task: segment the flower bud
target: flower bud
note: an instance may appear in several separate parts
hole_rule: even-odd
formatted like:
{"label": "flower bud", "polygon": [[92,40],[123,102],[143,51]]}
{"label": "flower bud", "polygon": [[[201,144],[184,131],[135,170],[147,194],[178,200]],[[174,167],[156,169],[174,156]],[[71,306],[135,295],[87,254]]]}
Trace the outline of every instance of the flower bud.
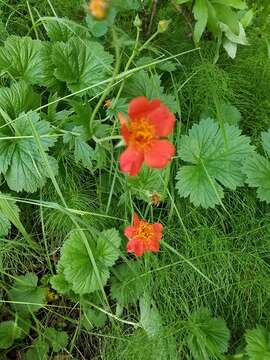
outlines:
{"label": "flower bud", "polygon": [[141,28],[142,24],[142,22],[138,15],[139,14],[137,14],[133,23],[135,27],[140,28]]}
{"label": "flower bud", "polygon": [[160,33],[164,33],[163,32],[167,31],[168,28],[171,21],[172,20],[161,20],[160,22],[159,20],[158,27],[157,31]]}

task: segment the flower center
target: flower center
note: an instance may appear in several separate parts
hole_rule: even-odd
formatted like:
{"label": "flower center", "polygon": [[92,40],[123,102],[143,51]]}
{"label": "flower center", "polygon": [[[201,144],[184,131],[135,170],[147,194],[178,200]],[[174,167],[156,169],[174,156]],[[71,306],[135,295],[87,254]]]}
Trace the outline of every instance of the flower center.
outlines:
{"label": "flower center", "polygon": [[138,232],[138,236],[145,241],[149,241],[153,237],[154,233],[152,225],[147,223],[143,221],[141,221],[139,227]]}
{"label": "flower center", "polygon": [[144,118],[134,119],[130,124],[129,129],[130,136],[129,141],[136,147],[138,147],[142,149],[146,146],[150,144],[151,140],[155,139],[155,130],[154,126],[150,123],[148,119]]}

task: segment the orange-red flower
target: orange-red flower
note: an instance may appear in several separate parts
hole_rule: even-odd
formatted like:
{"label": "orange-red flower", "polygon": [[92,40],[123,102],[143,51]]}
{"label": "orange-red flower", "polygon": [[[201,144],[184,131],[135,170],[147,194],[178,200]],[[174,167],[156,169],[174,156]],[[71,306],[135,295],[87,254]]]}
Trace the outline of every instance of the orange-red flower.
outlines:
{"label": "orange-red flower", "polygon": [[162,237],[162,232],[163,228],[162,224],[158,223],[151,224],[139,218],[135,212],[133,219],[133,225],[126,228],[124,234],[129,240],[127,247],[127,252],[133,253],[137,256],[141,256],[145,252],[158,252],[160,248],[160,241]]}
{"label": "orange-red flower", "polygon": [[108,4],[108,0],[90,0],[89,5],[88,4],[89,11],[92,15],[94,17],[98,19],[99,20],[101,20],[105,18],[107,14]]}
{"label": "orange-red flower", "polygon": [[121,133],[127,146],[126,150],[120,155],[120,167],[122,171],[132,176],[136,175],[144,162],[151,168],[164,168],[175,154],[175,148],[165,137],[172,133],[175,122],[175,116],[169,110],[160,100],[156,99],[150,101],[144,97],[137,97],[130,102],[128,112],[128,120],[121,113],[118,115],[121,125]]}

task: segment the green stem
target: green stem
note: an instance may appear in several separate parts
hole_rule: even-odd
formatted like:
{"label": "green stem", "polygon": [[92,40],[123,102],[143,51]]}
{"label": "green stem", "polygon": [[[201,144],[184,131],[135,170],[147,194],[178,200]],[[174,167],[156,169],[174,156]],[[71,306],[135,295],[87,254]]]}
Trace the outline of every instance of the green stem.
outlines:
{"label": "green stem", "polygon": [[110,81],[107,86],[97,104],[92,114],[90,119],[89,126],[90,134],[94,133],[93,132],[93,122],[97,113],[104,102],[107,96],[110,91],[113,84],[119,72],[120,64],[120,57],[119,44],[116,33],[114,28],[112,26],[113,41],[115,45],[115,50],[116,62],[113,74]]}

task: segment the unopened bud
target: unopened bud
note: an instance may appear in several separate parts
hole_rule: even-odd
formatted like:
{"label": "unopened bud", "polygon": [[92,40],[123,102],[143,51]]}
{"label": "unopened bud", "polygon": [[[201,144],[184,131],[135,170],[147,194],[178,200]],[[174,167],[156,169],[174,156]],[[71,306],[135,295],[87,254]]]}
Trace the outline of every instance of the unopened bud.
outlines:
{"label": "unopened bud", "polygon": [[133,23],[135,27],[140,28],[141,28],[142,24],[142,22],[138,15],[139,14],[137,14]]}
{"label": "unopened bud", "polygon": [[168,28],[171,21],[169,20],[161,20],[160,22],[159,20],[158,27],[157,31],[160,33],[164,33],[163,32],[167,31]]}

